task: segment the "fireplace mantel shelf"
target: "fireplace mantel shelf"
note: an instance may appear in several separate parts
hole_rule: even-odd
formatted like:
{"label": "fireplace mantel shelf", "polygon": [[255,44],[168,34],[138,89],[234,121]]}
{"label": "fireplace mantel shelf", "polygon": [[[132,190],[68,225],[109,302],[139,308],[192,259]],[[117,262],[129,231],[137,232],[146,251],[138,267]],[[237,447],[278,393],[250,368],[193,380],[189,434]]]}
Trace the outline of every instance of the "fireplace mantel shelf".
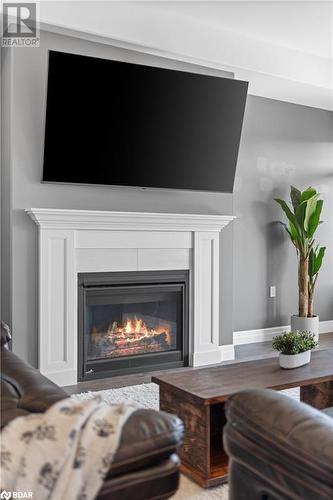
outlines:
{"label": "fireplace mantel shelf", "polygon": [[67,229],[77,229],[136,230],[173,231],[219,231],[235,218],[235,216],[227,215],[201,214],[160,213],[138,212],[103,211],[89,210],[52,209],[40,208],[31,208],[24,210],[38,226],[44,229],[58,228]]}

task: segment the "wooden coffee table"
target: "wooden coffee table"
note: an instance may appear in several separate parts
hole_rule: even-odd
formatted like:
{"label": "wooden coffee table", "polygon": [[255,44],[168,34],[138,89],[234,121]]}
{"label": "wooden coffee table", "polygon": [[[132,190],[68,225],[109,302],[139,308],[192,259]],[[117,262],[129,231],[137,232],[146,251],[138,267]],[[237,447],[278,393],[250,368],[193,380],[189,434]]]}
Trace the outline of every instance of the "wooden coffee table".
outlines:
{"label": "wooden coffee table", "polygon": [[280,369],[277,357],[246,362],[196,369],[153,377],[152,381],[160,386],[160,409],[177,415],[182,419],[185,427],[185,436],[183,445],[180,452],[182,463],[182,471],[203,487],[215,486],[226,481],[228,472],[228,458],[223,448],[222,436],[223,428],[226,422],[224,411],[224,405],[229,396],[241,390],[257,388],[268,388],[279,390],[301,386],[301,400],[319,409],[323,409],[333,405],[333,349],[313,351],[311,363],[305,366],[291,370]]}

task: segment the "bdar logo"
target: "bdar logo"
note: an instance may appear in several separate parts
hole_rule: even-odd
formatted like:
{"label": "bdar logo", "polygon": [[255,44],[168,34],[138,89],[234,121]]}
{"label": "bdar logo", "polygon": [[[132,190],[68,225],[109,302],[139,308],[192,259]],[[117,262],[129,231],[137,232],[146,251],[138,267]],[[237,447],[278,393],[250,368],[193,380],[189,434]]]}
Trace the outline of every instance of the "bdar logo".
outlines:
{"label": "bdar logo", "polygon": [[9,500],[11,497],[11,493],[6,491],[7,490],[3,490],[0,494],[0,499],[2,499]]}

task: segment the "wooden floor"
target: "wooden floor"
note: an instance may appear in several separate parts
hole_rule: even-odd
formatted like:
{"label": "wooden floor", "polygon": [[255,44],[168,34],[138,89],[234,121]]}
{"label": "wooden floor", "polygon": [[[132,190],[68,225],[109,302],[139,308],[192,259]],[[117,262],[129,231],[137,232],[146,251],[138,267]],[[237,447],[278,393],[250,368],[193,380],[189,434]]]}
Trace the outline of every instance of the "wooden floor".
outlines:
{"label": "wooden floor", "polygon": [[[97,391],[151,382],[152,376],[158,376],[164,373],[169,372],[173,373],[183,371],[195,370],[197,368],[188,367],[170,370],[149,372],[113,377],[90,381],[81,382],[77,384],[65,387],[65,390],[70,394],[75,394],[88,391]],[[265,358],[269,357],[278,356],[278,353],[272,349],[271,342],[264,342],[260,343],[257,343],[235,346],[235,360],[222,363],[223,364],[231,364],[246,361]],[[317,349],[324,349],[329,347],[333,347],[333,332],[320,335],[320,345]]]}

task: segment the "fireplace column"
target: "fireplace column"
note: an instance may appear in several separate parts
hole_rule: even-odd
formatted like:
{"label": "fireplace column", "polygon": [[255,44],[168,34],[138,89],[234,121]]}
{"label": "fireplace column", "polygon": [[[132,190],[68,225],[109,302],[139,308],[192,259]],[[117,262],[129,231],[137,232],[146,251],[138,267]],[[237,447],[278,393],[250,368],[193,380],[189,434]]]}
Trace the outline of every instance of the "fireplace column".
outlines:
{"label": "fireplace column", "polygon": [[193,335],[192,366],[198,366],[221,362],[221,354],[219,350],[219,232],[195,232],[194,237],[193,268],[193,291],[194,295],[193,304]]}

